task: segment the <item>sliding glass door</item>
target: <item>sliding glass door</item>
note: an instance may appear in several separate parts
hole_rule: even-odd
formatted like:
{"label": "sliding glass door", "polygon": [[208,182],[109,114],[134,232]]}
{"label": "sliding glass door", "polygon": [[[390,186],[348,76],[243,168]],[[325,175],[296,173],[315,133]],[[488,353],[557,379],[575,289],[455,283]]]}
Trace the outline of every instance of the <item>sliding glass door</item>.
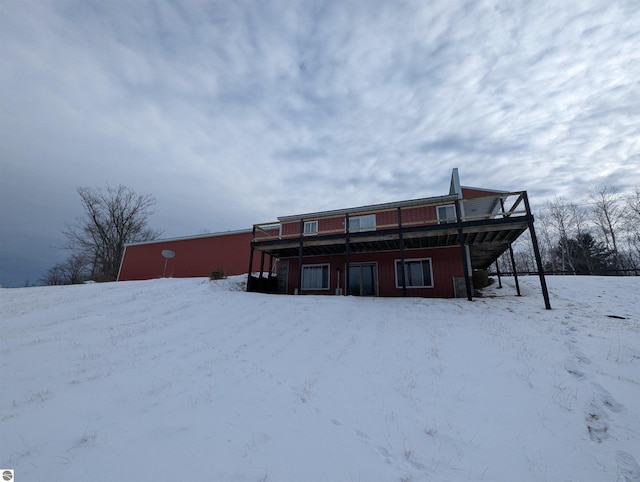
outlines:
{"label": "sliding glass door", "polygon": [[348,294],[356,296],[377,296],[377,267],[375,263],[364,263],[362,264],[351,264],[349,270],[349,283]]}

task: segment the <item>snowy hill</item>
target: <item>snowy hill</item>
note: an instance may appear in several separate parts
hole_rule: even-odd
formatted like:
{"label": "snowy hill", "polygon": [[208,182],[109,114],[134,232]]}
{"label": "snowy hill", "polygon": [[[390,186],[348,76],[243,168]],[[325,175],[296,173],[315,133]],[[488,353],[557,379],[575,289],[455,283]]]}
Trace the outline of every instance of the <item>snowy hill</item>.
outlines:
{"label": "snowy hill", "polygon": [[241,292],[241,278],[214,282],[204,279],[171,279],[76,286],[0,290],[1,370],[0,401],[0,466],[15,470],[16,481],[362,481],[640,481],[640,278],[552,277],[548,279],[553,310],[545,311],[537,278],[521,278],[523,297],[515,297],[513,287],[492,288],[472,303],[465,300],[399,299],[267,295]]}

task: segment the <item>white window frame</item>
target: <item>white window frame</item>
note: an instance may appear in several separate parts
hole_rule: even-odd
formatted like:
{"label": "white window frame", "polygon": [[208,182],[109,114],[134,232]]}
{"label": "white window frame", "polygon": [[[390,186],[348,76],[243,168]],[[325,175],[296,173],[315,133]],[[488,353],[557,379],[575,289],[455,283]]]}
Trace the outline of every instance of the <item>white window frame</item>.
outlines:
{"label": "white window frame", "polygon": [[[302,265],[302,277],[300,285],[302,290],[329,290],[331,281],[330,280],[330,264],[327,263],[325,264]],[[320,277],[320,287],[314,286],[305,286],[305,279],[309,277],[309,273],[306,277],[305,274],[316,270],[322,270]],[[326,267],[326,280],[324,278],[325,269]]]}
{"label": "white window frame", "polygon": [[[422,288],[434,288],[433,267],[432,258],[413,258],[404,260],[405,266],[405,279],[407,279],[407,283],[406,285],[407,289]],[[429,270],[429,274],[430,284],[428,285],[420,284],[422,285],[411,284],[407,270],[407,264],[416,264],[420,263],[421,276],[419,277],[424,284],[424,263],[428,260]],[[399,277],[399,273],[398,273],[401,261],[400,259],[396,259],[394,264],[395,272],[396,288],[402,288],[402,283]]]}
{"label": "white window frame", "polygon": [[[437,206],[436,210],[437,214],[438,224],[445,224],[456,223],[457,221],[456,208],[456,204],[449,204]],[[450,208],[453,211],[452,216],[447,216],[447,212]],[[445,210],[444,216],[441,216],[441,209]]]}
{"label": "white window frame", "polygon": [[318,235],[318,223],[317,219],[312,221],[305,221],[304,224],[303,232],[304,236]]}
{"label": "white window frame", "polygon": [[[376,213],[371,214],[349,217],[349,224],[348,228],[350,233],[369,231],[376,231]],[[357,221],[358,227],[355,226],[355,221]]]}

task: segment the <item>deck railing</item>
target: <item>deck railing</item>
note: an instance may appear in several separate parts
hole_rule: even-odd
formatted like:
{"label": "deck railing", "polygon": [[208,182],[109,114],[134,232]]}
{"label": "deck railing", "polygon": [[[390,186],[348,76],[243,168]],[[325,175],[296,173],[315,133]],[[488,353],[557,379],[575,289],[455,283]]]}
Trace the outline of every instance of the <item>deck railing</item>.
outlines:
{"label": "deck railing", "polygon": [[[461,222],[465,222],[503,218],[516,218],[527,215],[526,203],[522,203],[526,195],[525,190],[478,197],[446,200],[441,199],[436,201],[392,207],[364,209],[346,212],[311,215],[282,222],[278,221],[254,224],[252,242],[264,242],[277,240],[298,239],[302,236],[311,238],[345,233],[350,218],[376,214],[376,228],[353,230],[349,232],[380,231],[392,229],[452,224],[458,222],[457,216],[442,218],[437,217],[437,208],[443,206],[456,205],[456,213],[462,205],[461,216]],[[304,221],[318,221],[318,231],[311,233],[304,234]],[[296,224],[296,229],[283,233],[283,225]],[[319,229],[322,224],[341,225],[328,229]],[[339,222],[326,223],[326,221],[335,220]]]}

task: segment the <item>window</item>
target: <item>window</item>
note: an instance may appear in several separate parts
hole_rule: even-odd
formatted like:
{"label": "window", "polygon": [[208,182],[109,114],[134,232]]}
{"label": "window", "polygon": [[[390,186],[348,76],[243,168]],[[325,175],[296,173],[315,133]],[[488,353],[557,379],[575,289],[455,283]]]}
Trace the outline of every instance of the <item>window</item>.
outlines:
{"label": "window", "polygon": [[438,224],[457,223],[455,204],[448,205],[438,206],[437,209]]}
{"label": "window", "polygon": [[[425,259],[411,259],[405,260],[404,267],[405,265],[404,274],[407,288],[416,288],[433,287],[432,268],[430,257]],[[396,259],[396,287],[398,288],[402,287],[401,261]]]}
{"label": "window", "polygon": [[371,214],[369,215],[357,216],[349,218],[349,232],[371,231],[376,229],[376,214]]}
{"label": "window", "polygon": [[304,235],[313,235],[318,233],[318,221],[308,221],[304,222]]}
{"label": "window", "polygon": [[328,263],[323,265],[303,265],[302,270],[302,281],[301,286],[303,290],[329,290],[329,267]]}

